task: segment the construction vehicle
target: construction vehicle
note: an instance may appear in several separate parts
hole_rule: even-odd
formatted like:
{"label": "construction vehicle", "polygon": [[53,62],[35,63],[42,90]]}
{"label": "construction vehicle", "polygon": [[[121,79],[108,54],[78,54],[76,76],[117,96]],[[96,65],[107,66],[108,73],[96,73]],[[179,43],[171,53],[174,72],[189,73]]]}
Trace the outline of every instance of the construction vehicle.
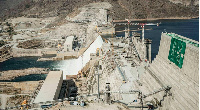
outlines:
{"label": "construction vehicle", "polygon": [[20,104],[22,105],[26,105],[27,104],[27,100],[25,100]]}
{"label": "construction vehicle", "polygon": [[20,110],[21,108],[22,110],[24,106],[25,107],[27,104],[27,100],[24,100],[21,104]]}

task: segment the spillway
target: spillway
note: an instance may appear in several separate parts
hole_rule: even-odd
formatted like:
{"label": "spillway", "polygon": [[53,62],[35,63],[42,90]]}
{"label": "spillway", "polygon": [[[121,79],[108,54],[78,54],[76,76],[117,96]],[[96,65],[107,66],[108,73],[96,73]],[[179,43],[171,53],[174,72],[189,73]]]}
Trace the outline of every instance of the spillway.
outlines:
{"label": "spillway", "polygon": [[101,37],[102,36],[98,36],[96,39],[88,48],[78,59],[74,59],[64,60],[57,64],[56,69],[64,70],[63,71],[63,79],[66,79],[66,75],[74,75],[78,74],[78,71],[82,69],[85,65],[88,61],[89,63],[90,58],[90,54],[92,53],[96,53],[96,49],[101,47],[103,43],[103,41]]}

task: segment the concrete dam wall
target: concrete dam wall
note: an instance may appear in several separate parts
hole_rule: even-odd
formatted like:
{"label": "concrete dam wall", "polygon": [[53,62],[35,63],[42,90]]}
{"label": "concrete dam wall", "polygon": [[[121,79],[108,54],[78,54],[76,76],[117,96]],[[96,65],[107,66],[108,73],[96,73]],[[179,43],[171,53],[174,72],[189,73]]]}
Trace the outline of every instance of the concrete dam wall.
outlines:
{"label": "concrete dam wall", "polygon": [[[145,86],[146,93],[150,93],[154,94],[152,96],[145,99],[146,102],[150,101],[151,102],[155,105],[161,104],[160,108],[163,110],[198,110],[199,108],[199,44],[198,42],[179,35],[171,33],[162,33],[161,38],[159,50],[158,54],[150,66],[146,68],[146,73],[141,76],[140,80],[143,84],[143,86]],[[156,94],[156,90],[158,90],[163,87],[167,87],[165,86],[169,86],[171,87],[170,92],[166,93],[165,91],[157,93]]]}
{"label": "concrete dam wall", "polygon": [[96,53],[96,49],[101,47],[103,43],[103,41],[101,37],[102,36],[98,36],[96,39],[83,54],[84,55],[81,55],[78,59],[74,59],[64,60],[60,62],[58,66],[60,68],[56,68],[62,70],[63,70],[63,79],[66,79],[66,75],[77,75],[79,70],[81,70],[86,64],[87,63],[89,62],[90,58],[90,54],[92,53]]}

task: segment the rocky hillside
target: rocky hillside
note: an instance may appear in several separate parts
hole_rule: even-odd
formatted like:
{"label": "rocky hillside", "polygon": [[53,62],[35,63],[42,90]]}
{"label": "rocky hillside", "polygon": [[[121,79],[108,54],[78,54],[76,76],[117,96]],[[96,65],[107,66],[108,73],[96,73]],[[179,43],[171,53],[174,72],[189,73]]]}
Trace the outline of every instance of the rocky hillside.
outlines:
{"label": "rocky hillside", "polygon": [[8,19],[6,18],[13,17],[23,16],[32,17],[44,17],[61,16],[65,16],[70,13],[76,10],[80,7],[89,3],[94,2],[106,1],[111,3],[113,7],[109,10],[109,14],[113,16],[113,19],[121,19],[130,18],[135,19],[154,18],[158,18],[179,17],[194,17],[199,16],[199,6],[196,1],[198,0],[187,0],[187,5],[181,2],[185,0],[0,0],[0,9],[1,11],[0,16],[1,20]]}
{"label": "rocky hillside", "polygon": [[179,3],[187,6],[190,5],[198,5],[199,4],[199,0],[168,0],[170,1],[177,4]]}
{"label": "rocky hillside", "polygon": [[190,6],[186,6],[182,4],[176,4],[167,0],[115,0],[115,2],[112,2],[116,4],[111,10],[111,14],[112,13],[114,12],[113,16],[115,17],[113,18],[118,18],[123,19],[124,17],[127,18],[143,19],[150,18],[160,18],[179,17],[193,17],[198,16],[199,12],[198,5],[191,4]]}

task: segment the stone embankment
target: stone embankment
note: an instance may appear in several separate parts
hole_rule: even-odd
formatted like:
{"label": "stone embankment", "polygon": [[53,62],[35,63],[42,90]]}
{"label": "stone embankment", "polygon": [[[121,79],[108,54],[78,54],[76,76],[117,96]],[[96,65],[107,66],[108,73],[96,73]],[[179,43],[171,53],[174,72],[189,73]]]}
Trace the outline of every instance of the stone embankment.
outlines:
{"label": "stone embankment", "polygon": [[0,80],[11,80],[17,77],[28,75],[33,74],[47,74],[48,72],[48,70],[44,68],[27,68],[29,69],[20,70],[16,70],[2,71],[0,73]]}
{"label": "stone embankment", "polygon": [[25,100],[27,100],[28,103],[32,101],[37,94],[41,87],[43,83],[43,80],[39,81],[33,81],[17,82],[0,82],[0,103],[1,101],[0,109],[11,108],[16,107],[16,109],[20,109],[19,104],[20,104]]}
{"label": "stone embankment", "polygon": [[7,60],[12,57],[11,48],[11,46],[9,46],[5,45],[5,46],[0,47],[0,62],[6,61]]}

